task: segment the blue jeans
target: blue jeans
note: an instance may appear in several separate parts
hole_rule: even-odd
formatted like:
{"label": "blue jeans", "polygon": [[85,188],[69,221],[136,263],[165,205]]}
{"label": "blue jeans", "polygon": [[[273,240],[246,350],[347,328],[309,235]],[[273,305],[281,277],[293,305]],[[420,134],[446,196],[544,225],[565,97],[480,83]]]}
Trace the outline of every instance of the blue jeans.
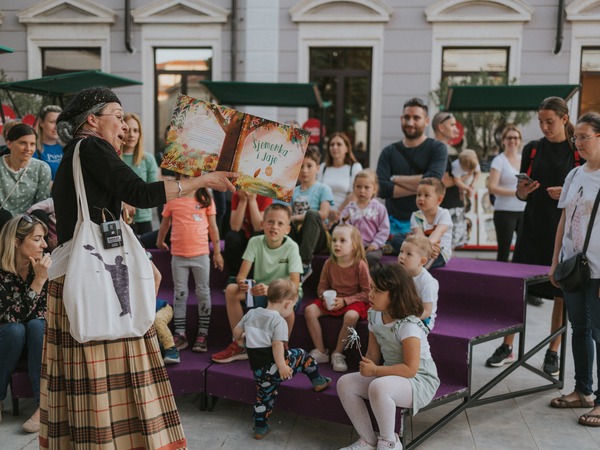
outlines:
{"label": "blue jeans", "polygon": [[5,400],[7,393],[7,388],[14,370],[21,356],[23,350],[27,345],[28,355],[28,372],[32,384],[32,388],[36,402],[39,406],[40,394],[40,379],[41,373],[43,341],[46,321],[42,319],[34,319],[24,323],[8,323],[0,325],[0,363],[0,401]]}
{"label": "blue jeans", "polygon": [[[589,396],[594,391],[596,405],[600,405],[600,389],[593,391],[593,371],[595,354],[600,354],[600,299],[598,295],[600,284],[600,279],[591,279],[583,290],[575,292],[564,292],[564,299],[569,320],[572,327],[572,349],[575,373],[575,390]],[[600,374],[600,365],[596,362],[597,370]]]}

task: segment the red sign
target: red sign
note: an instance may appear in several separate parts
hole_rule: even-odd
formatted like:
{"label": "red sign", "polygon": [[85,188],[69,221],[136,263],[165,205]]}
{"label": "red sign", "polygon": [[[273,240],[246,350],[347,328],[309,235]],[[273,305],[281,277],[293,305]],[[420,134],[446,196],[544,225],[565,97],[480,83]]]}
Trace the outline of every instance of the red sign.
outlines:
{"label": "red sign", "polygon": [[[16,114],[15,114],[14,110],[7,105],[2,104],[2,109],[4,114],[4,118],[6,121],[11,120],[16,118]],[[4,122],[2,121],[2,117],[0,114],[0,133],[1,133],[3,126]]]}
{"label": "red sign", "polygon": [[460,122],[456,121],[456,126],[459,132],[457,137],[453,139],[452,139],[447,143],[451,146],[455,146],[461,143],[464,137],[464,127]]}
{"label": "red sign", "polygon": [[32,114],[27,114],[22,118],[22,122],[31,126],[32,128],[34,125],[36,120],[36,116]]}
{"label": "red sign", "polygon": [[[324,127],[321,127],[321,120],[314,118],[309,118],[301,127],[306,130],[311,132],[311,135],[309,139],[309,144],[319,144],[320,140],[321,140],[321,136],[325,134],[325,130]],[[322,130],[322,135],[321,133]]]}

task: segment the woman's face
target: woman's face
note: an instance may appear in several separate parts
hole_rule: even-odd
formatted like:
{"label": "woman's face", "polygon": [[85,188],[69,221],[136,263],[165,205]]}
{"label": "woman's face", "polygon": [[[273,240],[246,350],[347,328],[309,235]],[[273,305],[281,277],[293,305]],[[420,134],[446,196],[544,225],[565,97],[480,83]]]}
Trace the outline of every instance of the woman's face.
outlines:
{"label": "woman's face", "polygon": [[119,103],[114,102],[108,104],[101,113],[94,115],[97,119],[96,124],[96,129],[103,137],[107,141],[119,152],[123,143],[124,143],[126,134],[128,130],[128,126],[123,119],[124,115],[122,107]]}
{"label": "woman's face", "polygon": [[126,123],[128,127],[128,131],[126,132],[125,137],[124,148],[126,152],[134,152],[135,147],[138,143],[140,136],[140,128],[138,122],[133,118],[128,119]]}
{"label": "woman's face", "polygon": [[29,135],[25,135],[21,137],[14,141],[8,141],[7,143],[9,150],[10,148],[11,157],[15,159],[21,163],[28,162],[33,155],[36,149],[36,136],[33,134]]}
{"label": "woman's face", "polygon": [[330,140],[329,145],[329,151],[332,158],[335,162],[343,162],[349,150],[343,139],[338,136],[336,136]]}
{"label": "woman's face", "polygon": [[557,113],[552,110],[540,110],[538,113],[539,126],[544,135],[550,142],[557,143],[562,142],[566,139],[565,126],[568,120],[568,116],[566,115],[560,117]]}
{"label": "woman's face", "polygon": [[591,125],[584,123],[576,124],[574,136],[577,139],[575,145],[582,157],[587,160],[596,160],[600,158],[600,133],[596,132]]}
{"label": "woman's face", "polygon": [[28,260],[30,257],[38,261],[42,257],[44,250],[47,246],[46,242],[44,239],[44,228],[39,224],[37,224],[29,235],[21,242],[17,242],[17,253],[18,257]]}
{"label": "woman's face", "polygon": [[46,144],[46,141],[54,141],[58,140],[58,136],[57,131],[56,124],[59,113],[57,112],[47,112],[44,120],[40,121],[40,128],[42,131],[42,142]]}
{"label": "woman's face", "polygon": [[505,149],[507,150],[512,149],[519,149],[521,144],[521,139],[520,135],[517,131],[511,130],[510,132],[509,130],[503,140],[503,144]]}

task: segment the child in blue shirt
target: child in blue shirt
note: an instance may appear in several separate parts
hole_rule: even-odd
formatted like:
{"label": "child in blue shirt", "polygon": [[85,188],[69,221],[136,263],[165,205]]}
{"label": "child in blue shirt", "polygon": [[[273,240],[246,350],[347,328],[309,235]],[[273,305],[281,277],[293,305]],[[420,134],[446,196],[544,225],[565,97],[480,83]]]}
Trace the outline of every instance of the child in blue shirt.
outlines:
{"label": "child in blue shirt", "polygon": [[304,282],[312,272],[311,263],[314,253],[327,252],[328,242],[327,232],[323,222],[328,218],[330,209],[334,202],[333,194],[330,187],[317,181],[317,176],[319,172],[321,157],[316,147],[309,147],[306,151],[299,175],[299,184],[294,190],[292,201],[292,228],[289,236],[298,243],[303,265],[303,274],[300,281]]}

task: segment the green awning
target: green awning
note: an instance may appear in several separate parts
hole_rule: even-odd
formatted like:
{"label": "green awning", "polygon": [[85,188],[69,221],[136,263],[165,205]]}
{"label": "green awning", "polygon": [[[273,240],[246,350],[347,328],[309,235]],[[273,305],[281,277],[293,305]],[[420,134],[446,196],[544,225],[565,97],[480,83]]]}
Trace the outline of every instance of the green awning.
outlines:
{"label": "green awning", "polygon": [[207,88],[218,103],[229,105],[266,106],[291,107],[322,107],[323,103],[316,83],[268,83],[246,82],[235,82],[201,81],[200,83]]}
{"label": "green awning", "polygon": [[0,45],[0,54],[5,53],[13,53],[14,51],[15,50],[9,47],[3,46]]}
{"label": "green awning", "polygon": [[83,71],[68,73],[28,80],[0,83],[0,88],[5,90],[46,96],[61,97],[65,95],[77,93],[83,89],[96,86],[101,86],[111,88],[115,88],[133,85],[141,85],[142,82],[98,71]]}
{"label": "green awning", "polygon": [[545,98],[553,96],[560,97],[566,100],[573,96],[580,86],[576,85],[491,85],[487,86],[449,86],[444,108],[445,111],[533,111],[537,110],[540,104]]}

